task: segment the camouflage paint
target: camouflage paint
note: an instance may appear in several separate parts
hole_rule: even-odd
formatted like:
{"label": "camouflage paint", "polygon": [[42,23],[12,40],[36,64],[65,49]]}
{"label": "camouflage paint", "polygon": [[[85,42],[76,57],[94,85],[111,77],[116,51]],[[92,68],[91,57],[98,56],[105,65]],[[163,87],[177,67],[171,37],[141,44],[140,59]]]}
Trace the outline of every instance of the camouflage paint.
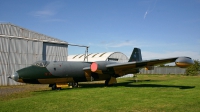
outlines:
{"label": "camouflage paint", "polygon": [[[140,57],[141,53],[140,49],[136,48],[135,48],[131,56],[135,56],[130,58],[130,60],[135,58],[138,60],[134,62],[119,63],[115,62],[103,61],[99,61],[95,62],[95,65],[93,70],[91,72],[91,67],[89,66],[93,63],[91,62],[84,62],[62,61],[58,61],[48,62],[48,64],[43,67],[34,65],[27,67],[17,71],[18,72],[11,77],[14,81],[14,76],[16,76],[16,80],[19,82],[30,83],[39,84],[37,83],[50,84],[55,84],[58,86],[67,86],[68,81],[69,82],[78,82],[91,81],[91,79],[95,81],[100,80],[106,80],[105,83],[106,85],[116,83],[116,78],[124,75],[132,73],[132,74],[140,72],[139,71],[139,69],[144,67],[149,68],[156,65],[161,64],[173,62],[175,61],[176,65],[180,67],[186,67],[193,64],[194,62],[191,58],[187,57],[179,57],[164,59],[160,59],[148,60],[142,61]],[[137,51],[136,55],[134,55],[136,49]],[[19,75],[19,79],[18,80],[18,75]],[[40,61],[43,62],[45,61]]]}

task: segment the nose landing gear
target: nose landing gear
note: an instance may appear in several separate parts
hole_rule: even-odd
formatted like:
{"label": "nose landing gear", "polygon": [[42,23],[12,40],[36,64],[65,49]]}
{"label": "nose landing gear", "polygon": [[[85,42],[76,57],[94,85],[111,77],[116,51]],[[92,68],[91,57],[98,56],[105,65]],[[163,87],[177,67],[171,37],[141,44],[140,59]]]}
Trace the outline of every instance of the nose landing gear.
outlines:
{"label": "nose landing gear", "polygon": [[53,91],[54,90],[61,90],[61,87],[57,87],[57,85],[55,84],[49,84],[49,87],[51,87]]}

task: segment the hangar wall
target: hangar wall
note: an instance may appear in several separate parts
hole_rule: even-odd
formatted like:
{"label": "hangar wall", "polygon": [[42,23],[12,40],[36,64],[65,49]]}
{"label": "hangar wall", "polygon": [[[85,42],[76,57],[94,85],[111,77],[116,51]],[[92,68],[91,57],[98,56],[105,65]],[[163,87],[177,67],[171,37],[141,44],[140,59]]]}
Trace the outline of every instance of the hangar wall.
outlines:
{"label": "hangar wall", "polygon": [[170,74],[185,74],[186,68],[172,67],[154,67],[154,70],[145,70],[144,68],[140,70],[140,74],[167,74],[165,75]]}
{"label": "hangar wall", "polygon": [[43,45],[43,60],[52,61],[67,61],[67,53],[68,55],[67,45],[60,44],[48,43],[44,42]]}
{"label": "hangar wall", "polygon": [[36,61],[42,60],[53,61],[67,61],[67,50],[68,46],[67,43],[62,41],[55,38],[49,37],[45,35],[34,32],[11,24],[0,24],[0,85],[20,85],[23,83],[19,83],[12,80],[8,78],[8,77],[16,71],[22,68],[29,66]]}
{"label": "hangar wall", "polygon": [[[89,56],[85,57],[85,54],[71,55],[68,56],[68,61],[84,61],[84,58],[89,58],[88,59],[89,62],[100,61],[113,61],[124,62],[128,62],[128,57],[124,54],[120,52],[105,52],[103,53],[91,53],[87,55]],[[85,59],[86,62],[87,59]]]}
{"label": "hangar wall", "polygon": [[17,70],[25,67],[30,65],[34,62],[38,60],[42,60],[42,53],[40,47],[42,47],[42,42],[31,41],[27,41],[22,39],[16,39],[10,38],[0,37],[1,46],[0,57],[1,57],[0,62],[0,73],[1,77],[0,84],[3,85],[13,85],[20,84],[8,78],[7,77],[12,74]]}

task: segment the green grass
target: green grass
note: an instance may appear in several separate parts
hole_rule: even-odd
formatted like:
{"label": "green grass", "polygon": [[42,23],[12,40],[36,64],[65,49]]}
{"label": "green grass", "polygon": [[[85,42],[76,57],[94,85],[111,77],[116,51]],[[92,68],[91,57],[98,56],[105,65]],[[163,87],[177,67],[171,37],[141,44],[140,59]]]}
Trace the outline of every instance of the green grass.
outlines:
{"label": "green grass", "polygon": [[177,111],[184,112],[182,111],[199,112],[200,110],[200,77],[196,76],[167,75],[166,75],[138,75],[137,82],[132,78],[126,78],[118,79],[118,84],[112,87],[104,87],[104,84],[100,84],[82,83],[80,88],[68,89],[57,91],[52,91],[49,89],[39,90],[31,92],[16,93],[12,94],[0,101],[0,112],[9,111],[44,111],[76,111],[74,112],[90,111],[94,112],[115,111],[121,112],[122,111],[148,111],[152,112],[159,111]]}

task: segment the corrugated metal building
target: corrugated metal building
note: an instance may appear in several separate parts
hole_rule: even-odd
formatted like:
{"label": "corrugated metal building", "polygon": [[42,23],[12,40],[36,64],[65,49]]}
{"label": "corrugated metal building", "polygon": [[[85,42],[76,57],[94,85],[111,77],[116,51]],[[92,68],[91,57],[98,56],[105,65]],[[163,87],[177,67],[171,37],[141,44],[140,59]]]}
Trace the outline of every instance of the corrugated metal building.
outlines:
{"label": "corrugated metal building", "polygon": [[140,74],[167,74],[165,75],[170,74],[185,74],[186,68],[172,67],[154,67],[154,70],[145,70],[144,68],[140,70]]}
{"label": "corrugated metal building", "polygon": [[68,61],[84,61],[84,60],[86,61],[88,59],[89,62],[100,61],[111,61],[124,62],[128,62],[128,57],[124,54],[120,52],[105,52],[103,53],[94,53],[88,54],[88,55],[86,58],[85,54],[71,55],[68,56]]}
{"label": "corrugated metal building", "polygon": [[67,61],[68,52],[67,50],[68,46],[67,42],[62,41],[58,39],[34,32],[18,26],[10,24],[6,24],[2,23],[1,25],[0,23],[0,85],[16,85],[21,84],[14,81],[8,78],[7,77],[15,72],[16,70],[29,66],[36,61],[40,60],[55,61]]}

